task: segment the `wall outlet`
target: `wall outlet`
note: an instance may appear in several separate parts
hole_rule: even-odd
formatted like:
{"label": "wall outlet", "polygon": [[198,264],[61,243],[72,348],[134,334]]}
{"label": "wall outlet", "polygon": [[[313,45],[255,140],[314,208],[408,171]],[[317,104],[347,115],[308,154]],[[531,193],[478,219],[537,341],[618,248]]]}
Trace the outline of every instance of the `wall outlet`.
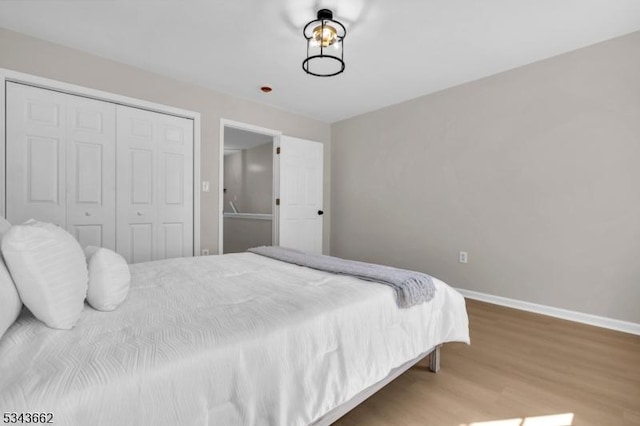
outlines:
{"label": "wall outlet", "polygon": [[209,254],[209,249],[202,249],[202,256],[208,256]]}
{"label": "wall outlet", "polygon": [[459,263],[463,263],[464,264],[468,263],[468,253],[464,251],[460,251],[459,254]]}
{"label": "wall outlet", "polygon": [[209,192],[210,188],[210,182],[208,181],[202,181],[202,191],[205,192]]}

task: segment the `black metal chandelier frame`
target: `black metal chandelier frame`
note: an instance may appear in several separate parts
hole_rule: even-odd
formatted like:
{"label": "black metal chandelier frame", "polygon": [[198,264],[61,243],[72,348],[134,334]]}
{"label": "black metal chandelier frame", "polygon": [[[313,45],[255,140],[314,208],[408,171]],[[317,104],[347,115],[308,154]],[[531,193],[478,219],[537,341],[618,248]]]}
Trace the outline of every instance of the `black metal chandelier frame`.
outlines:
{"label": "black metal chandelier frame", "polygon": [[[333,14],[331,10],[327,9],[320,9],[317,13],[317,19],[313,20],[306,24],[303,30],[303,34],[307,42],[307,57],[302,63],[303,70],[308,74],[320,77],[329,77],[337,75],[341,73],[345,70],[344,54],[344,39],[346,35],[346,30],[343,24],[333,19]],[[333,60],[339,62],[339,67],[338,71],[325,74],[310,70],[310,65],[311,61],[321,59]],[[326,29],[335,32],[335,40],[331,41],[329,45],[325,46],[325,41],[323,38]],[[334,50],[337,43],[339,43],[339,55],[331,54],[332,52],[327,50],[330,48]],[[310,54],[312,47],[319,47],[319,54]],[[321,40],[318,40],[317,34],[319,28]],[[313,44],[318,42],[319,46]]]}

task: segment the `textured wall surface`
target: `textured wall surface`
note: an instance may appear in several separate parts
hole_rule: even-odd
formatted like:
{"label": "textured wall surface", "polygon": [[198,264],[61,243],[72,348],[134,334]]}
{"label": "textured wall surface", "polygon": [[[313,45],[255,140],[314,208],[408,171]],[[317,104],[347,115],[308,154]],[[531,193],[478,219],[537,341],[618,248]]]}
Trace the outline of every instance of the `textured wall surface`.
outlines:
{"label": "textured wall surface", "polygon": [[[640,87],[640,31],[619,38],[347,120],[332,125],[332,218],[331,254],[426,271],[456,287],[571,310],[640,323]],[[469,252],[469,264],[458,264],[458,251]]]}

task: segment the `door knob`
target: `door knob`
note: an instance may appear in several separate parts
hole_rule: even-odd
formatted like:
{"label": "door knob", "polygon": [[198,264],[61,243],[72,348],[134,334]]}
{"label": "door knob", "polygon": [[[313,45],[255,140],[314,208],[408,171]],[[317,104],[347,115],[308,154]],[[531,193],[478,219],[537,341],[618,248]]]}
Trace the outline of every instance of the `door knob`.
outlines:
{"label": "door knob", "polygon": [[143,213],[141,212],[137,212],[138,217],[139,216],[143,216]]}
{"label": "door knob", "polygon": [[91,213],[89,212],[85,212],[85,216],[88,216],[86,217],[91,216]]}
{"label": "door knob", "polygon": [[319,215],[323,215],[324,214],[323,210],[318,210],[317,214]]}

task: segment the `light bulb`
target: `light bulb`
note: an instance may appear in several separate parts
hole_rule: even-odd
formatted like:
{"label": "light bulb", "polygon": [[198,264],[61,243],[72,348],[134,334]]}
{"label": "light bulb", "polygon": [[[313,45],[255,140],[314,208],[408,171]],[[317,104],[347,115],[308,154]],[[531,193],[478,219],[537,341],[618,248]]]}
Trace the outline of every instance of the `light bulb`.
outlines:
{"label": "light bulb", "polygon": [[322,47],[327,47],[333,44],[337,39],[337,30],[333,27],[329,25],[319,25],[313,29],[313,39],[318,43],[318,47],[321,43]]}

